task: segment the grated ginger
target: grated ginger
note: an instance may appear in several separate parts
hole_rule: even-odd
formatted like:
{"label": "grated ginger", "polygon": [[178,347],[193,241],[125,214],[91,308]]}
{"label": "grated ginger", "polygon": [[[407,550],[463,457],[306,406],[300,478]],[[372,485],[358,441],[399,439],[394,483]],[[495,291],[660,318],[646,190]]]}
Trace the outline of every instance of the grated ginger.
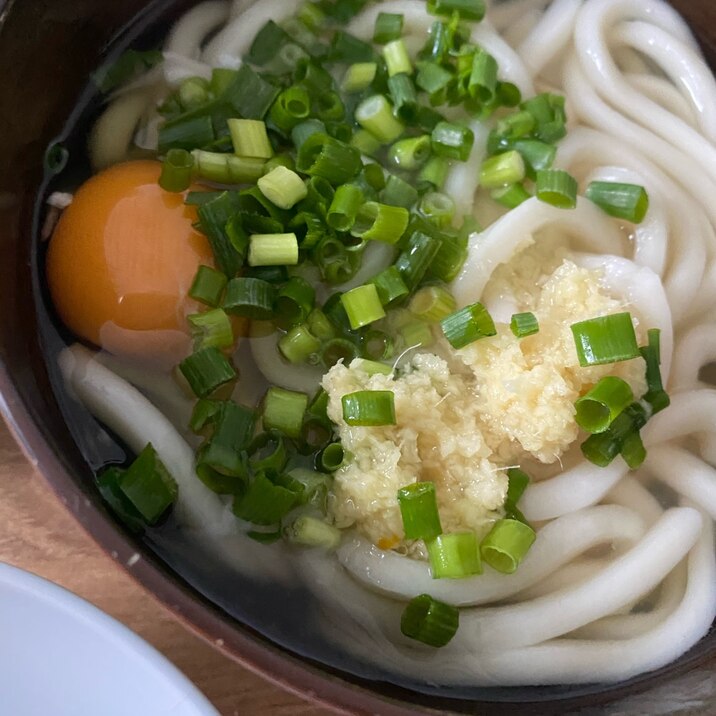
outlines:
{"label": "grated ginger", "polygon": [[[435,484],[442,525],[445,532],[470,529],[482,536],[501,515],[508,482],[506,469],[530,457],[547,464],[558,460],[577,438],[579,430],[574,419],[574,401],[605,375],[618,375],[629,382],[637,395],[644,391],[643,361],[639,359],[614,365],[579,368],[570,327],[573,322],[622,311],[628,308],[602,291],[599,272],[583,269],[566,259],[540,281],[513,280],[529,274],[534,257],[526,250],[522,267],[518,257],[510,267],[511,276],[503,270],[493,281],[520,283],[519,310],[532,310],[539,320],[540,332],[522,340],[515,338],[506,324],[497,324],[497,336],[481,339],[460,350],[453,349],[436,331],[437,344],[428,352],[416,354],[398,375],[369,375],[360,368],[360,361],[336,365],[324,376],[323,385],[329,396],[328,415],[336,423],[344,449],[353,456],[350,462],[336,473],[328,506],[337,527],[354,526],[378,546],[400,548],[422,557],[422,545],[405,544],[397,495],[399,488],[416,481],[432,480]],[[349,427],[342,419],[341,396],[357,390],[393,390],[398,425],[375,427]]]}

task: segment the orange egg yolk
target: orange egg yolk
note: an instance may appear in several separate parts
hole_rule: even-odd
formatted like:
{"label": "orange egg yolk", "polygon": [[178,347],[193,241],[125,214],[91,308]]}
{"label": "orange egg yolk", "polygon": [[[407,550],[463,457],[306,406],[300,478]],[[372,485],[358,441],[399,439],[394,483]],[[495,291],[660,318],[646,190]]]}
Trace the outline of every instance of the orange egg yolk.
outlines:
{"label": "orange egg yolk", "polygon": [[213,265],[211,250],[205,237],[192,228],[197,219],[195,207],[184,205],[184,195],[165,192],[158,184],[161,167],[158,162],[142,160],[118,164],[92,177],[77,190],[71,204],[62,214],[51,239],[47,259],[47,275],[52,298],[61,320],[79,337],[116,354],[145,358],[178,357],[189,345],[186,317],[200,308],[187,294],[199,264]]}

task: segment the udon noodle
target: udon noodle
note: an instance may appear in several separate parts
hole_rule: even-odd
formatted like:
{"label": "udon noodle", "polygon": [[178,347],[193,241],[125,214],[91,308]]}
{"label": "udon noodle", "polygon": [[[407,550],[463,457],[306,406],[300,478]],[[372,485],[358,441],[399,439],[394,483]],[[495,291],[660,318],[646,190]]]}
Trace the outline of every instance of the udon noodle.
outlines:
{"label": "udon noodle", "polygon": [[[644,429],[648,460],[633,474],[619,457],[606,469],[583,460],[578,450],[565,454],[563,468],[531,484],[519,505],[537,530],[536,542],[517,572],[508,576],[486,568],[485,574],[460,580],[432,580],[427,562],[377,547],[359,533],[348,533],[335,554],[312,549],[286,555],[281,546],[261,547],[249,542],[219,496],[209,491],[194,475],[194,454],[181,430],[188,408],[171,381],[154,380],[117,360],[101,365],[86,348],[71,347],[60,358],[65,379],[78,400],[138,452],[149,438],[180,486],[174,518],[206,541],[236,539],[231,565],[260,579],[299,579],[318,596],[323,632],[351,653],[391,672],[446,685],[564,684],[625,679],[664,666],[686,652],[708,632],[716,614],[716,565],[713,529],[716,509],[716,391],[703,382],[699,371],[716,357],[716,84],[685,22],[666,3],[655,0],[512,0],[494,4],[471,38],[497,58],[501,79],[515,84],[526,98],[544,90],[565,93],[570,132],[559,146],[555,165],[572,173],[583,187],[594,179],[642,184],[651,196],[646,220],[630,231],[583,198],[571,212],[530,199],[506,214],[479,193],[478,171],[486,152],[487,129],[475,122],[475,144],[468,160],[452,168],[445,190],[463,213],[475,209],[486,228],[470,237],[468,260],[451,287],[459,307],[483,299],[497,319],[512,309],[490,293],[493,273],[521,253],[526,240],[559,242],[578,266],[602,271],[602,288],[650,327],[662,329],[662,372],[673,403]],[[166,39],[163,64],[113,100],[92,134],[92,158],[99,168],[125,157],[133,137],[146,146],[155,145],[156,102],[187,76],[209,76],[212,67],[237,67],[263,23],[288,19],[299,5],[295,0],[213,1],[197,5],[177,22]],[[461,628],[449,646],[434,652],[404,638],[398,629],[402,604],[423,591],[461,608]],[[392,0],[367,6],[346,29],[369,41],[378,11],[404,13],[406,45],[418,47],[433,20],[421,0]],[[277,361],[274,335],[252,342],[253,360],[269,381],[300,391],[316,385],[321,373],[315,367],[289,368]],[[371,275],[391,261],[384,248],[377,246],[364,275]],[[244,346],[239,365],[252,361]]]}

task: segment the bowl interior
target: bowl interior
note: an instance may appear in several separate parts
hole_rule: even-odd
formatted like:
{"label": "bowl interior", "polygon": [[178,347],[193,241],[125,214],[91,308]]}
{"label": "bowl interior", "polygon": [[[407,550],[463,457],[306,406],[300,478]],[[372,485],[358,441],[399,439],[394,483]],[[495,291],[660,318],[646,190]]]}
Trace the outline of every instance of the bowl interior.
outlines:
{"label": "bowl interior", "polygon": [[[169,529],[157,531],[141,541],[126,532],[106,510],[91,481],[91,469],[106,461],[106,453],[92,455],[98,426],[86,416],[78,416],[70,433],[62,413],[72,404],[61,392],[53,392],[54,355],[65,344],[62,329],[58,329],[43,291],[39,229],[42,222],[42,198],[60,182],[72,181],[72,175],[52,176],[43,172],[43,156],[50,143],[61,140],[73,157],[84,156],[85,134],[97,110],[96,96],[87,79],[100,60],[121,52],[128,44],[149,47],[158,41],[166,22],[194,3],[186,1],[157,0],[148,4],[140,0],[113,3],[79,0],[70,6],[45,0],[5,4],[0,17],[0,75],[9,79],[0,94],[0,115],[5,119],[4,161],[0,163],[0,213],[3,228],[0,251],[0,405],[29,455],[84,526],[109,551],[128,556],[140,549],[145,556],[133,573],[151,591],[212,640],[221,639],[227,652],[290,688],[358,712],[413,713],[419,708],[467,713],[564,713],[569,709],[610,700],[676,679],[716,652],[716,634],[711,634],[675,664],[612,688],[603,686],[487,689],[445,692],[409,682],[390,684],[381,672],[345,656],[327,643],[307,637],[304,627],[284,617],[283,601],[301,596],[223,576],[218,580],[210,562],[188,543],[177,552],[178,536]],[[673,3],[692,23],[713,66],[716,59],[716,10],[710,1],[679,0]],[[71,169],[79,179],[89,171],[80,159]],[[118,447],[117,460],[125,457]]]}

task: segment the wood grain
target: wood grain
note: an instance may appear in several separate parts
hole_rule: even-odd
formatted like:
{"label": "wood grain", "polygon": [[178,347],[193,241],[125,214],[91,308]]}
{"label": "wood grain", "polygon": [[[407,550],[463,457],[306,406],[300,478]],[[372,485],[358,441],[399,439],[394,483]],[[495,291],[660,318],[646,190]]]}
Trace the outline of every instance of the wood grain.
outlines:
{"label": "wood grain", "polygon": [[40,575],[74,592],[125,624],[164,654],[201,689],[224,716],[283,715],[302,716],[328,714],[269,684],[219,653],[187,630],[112,561],[71,517],[40,476],[34,473],[0,419],[0,560]]}

